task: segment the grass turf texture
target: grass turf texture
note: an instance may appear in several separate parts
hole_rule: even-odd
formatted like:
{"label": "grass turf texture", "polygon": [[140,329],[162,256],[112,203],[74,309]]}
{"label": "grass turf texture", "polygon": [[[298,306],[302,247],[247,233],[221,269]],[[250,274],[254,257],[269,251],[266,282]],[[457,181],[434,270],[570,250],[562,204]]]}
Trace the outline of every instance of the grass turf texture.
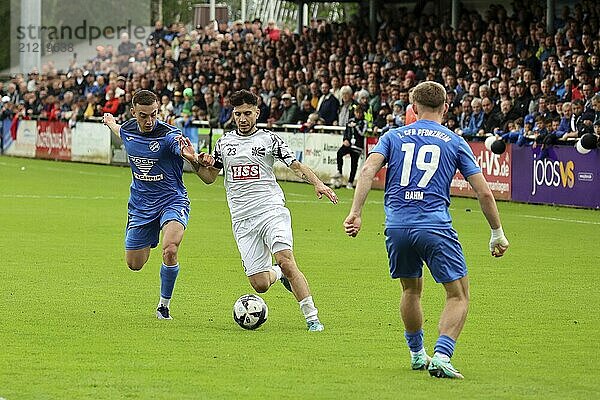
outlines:
{"label": "grass turf texture", "polygon": [[[346,238],[341,224],[350,206],[352,190],[339,189],[340,205],[316,200],[310,185],[282,182],[293,220],[296,259],[309,280],[326,332],[309,334],[294,298],[279,283],[262,296],[269,306],[269,320],[258,331],[243,331],[232,320],[232,304],[241,294],[253,292],[243,272],[233,237],[221,178],[208,187],[191,174],[184,175],[192,203],[191,221],[179,253],[181,269],[172,304],[173,321],[157,321],[154,312],[158,298],[160,249],[153,249],[150,260],[141,272],[128,271],[124,263],[123,239],[130,172],[127,168],[0,157],[1,282],[0,287],[0,397],[12,399],[149,399],[316,398],[347,399],[430,398],[559,399],[592,398],[600,394],[600,381],[593,378],[597,363],[600,302],[597,241],[600,223],[599,211],[504,203],[498,203],[511,247],[504,259],[493,259],[488,253],[489,230],[474,199],[453,198],[452,213],[470,268],[472,302],[467,323],[457,345],[454,364],[466,377],[465,381],[438,380],[411,370],[398,311],[399,283],[388,278],[383,231],[382,192],[372,191],[363,215],[363,229],[357,239]],[[424,297],[426,347],[431,353],[437,334],[437,322],[445,296],[426,271]]]}

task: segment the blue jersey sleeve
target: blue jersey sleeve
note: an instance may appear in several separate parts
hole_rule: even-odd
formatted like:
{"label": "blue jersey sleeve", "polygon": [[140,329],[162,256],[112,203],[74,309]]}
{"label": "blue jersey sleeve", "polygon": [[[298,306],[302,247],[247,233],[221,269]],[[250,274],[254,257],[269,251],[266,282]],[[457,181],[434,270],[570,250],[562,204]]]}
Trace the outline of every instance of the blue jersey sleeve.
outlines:
{"label": "blue jersey sleeve", "polygon": [[375,152],[383,155],[388,162],[389,158],[390,144],[391,137],[395,134],[395,130],[393,130],[387,133],[387,134],[380,137],[378,142],[375,146],[371,151],[371,153]]}
{"label": "blue jersey sleeve", "polygon": [[462,139],[459,142],[457,162],[457,167],[461,174],[466,178],[477,173],[481,172],[481,171],[475,159],[475,157],[471,149],[468,145],[467,142]]}
{"label": "blue jersey sleeve", "polygon": [[170,151],[174,154],[180,157],[181,153],[180,145],[176,138],[181,135],[181,131],[174,131],[167,136],[167,141]]}

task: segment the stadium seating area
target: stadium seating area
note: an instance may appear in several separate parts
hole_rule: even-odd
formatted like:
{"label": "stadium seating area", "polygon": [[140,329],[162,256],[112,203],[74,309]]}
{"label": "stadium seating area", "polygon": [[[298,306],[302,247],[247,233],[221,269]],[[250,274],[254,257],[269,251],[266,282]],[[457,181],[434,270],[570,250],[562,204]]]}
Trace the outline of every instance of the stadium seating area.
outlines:
{"label": "stadium seating area", "polygon": [[472,141],[492,133],[516,143],[551,143],[600,130],[600,29],[600,7],[596,1],[585,0],[557,12],[553,34],[546,33],[545,9],[532,2],[514,1],[514,11],[492,4],[483,15],[475,11],[462,10],[457,30],[433,15],[417,15],[402,9],[380,12],[376,42],[370,39],[365,17],[341,25],[313,19],[300,35],[278,28],[272,20],[265,24],[258,20],[207,26],[188,31],[183,24],[173,24],[166,29],[159,21],[145,43],[133,43],[125,36],[118,48],[98,45],[96,56],[82,65],[75,62],[68,71],[58,71],[51,65],[44,65],[42,70],[15,76],[0,85],[2,104],[0,120],[30,118],[62,119],[74,122],[97,118],[108,111],[122,120],[130,117],[128,104],[132,93],[139,89],[153,89],[161,99],[161,118],[182,127],[195,121],[207,120],[212,127],[232,127],[231,110],[227,96],[233,91],[246,87],[261,98],[261,122],[271,125],[296,124],[309,128],[316,123],[345,126],[353,108],[360,104],[375,135],[390,126],[403,125],[410,89],[422,80],[437,80],[447,88],[450,108],[445,125]]}

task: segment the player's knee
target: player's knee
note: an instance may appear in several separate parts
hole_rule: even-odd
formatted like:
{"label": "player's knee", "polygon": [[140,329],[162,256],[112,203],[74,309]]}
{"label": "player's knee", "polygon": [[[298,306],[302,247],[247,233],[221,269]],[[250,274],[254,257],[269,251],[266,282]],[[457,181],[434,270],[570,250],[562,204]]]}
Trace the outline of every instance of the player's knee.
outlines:
{"label": "player's knee", "polygon": [[128,261],[127,264],[128,268],[133,271],[137,271],[141,270],[144,264],[144,263],[133,261]]}
{"label": "player's knee", "polygon": [[252,285],[254,289],[257,293],[263,293],[267,292],[270,286],[268,282],[252,282]]}
{"label": "player's knee", "polygon": [[172,265],[177,262],[176,261],[177,257],[178,247],[177,245],[172,243],[173,244],[167,244],[163,249],[163,259],[169,264],[167,265]]}

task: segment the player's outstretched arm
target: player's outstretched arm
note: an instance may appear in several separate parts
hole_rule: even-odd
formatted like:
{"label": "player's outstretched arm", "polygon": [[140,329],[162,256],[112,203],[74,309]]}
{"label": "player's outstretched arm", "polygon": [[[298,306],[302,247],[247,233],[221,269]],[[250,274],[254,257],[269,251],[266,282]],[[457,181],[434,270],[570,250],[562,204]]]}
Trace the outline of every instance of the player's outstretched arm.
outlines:
{"label": "player's outstretched arm", "polygon": [[180,135],[177,139],[179,141],[181,156],[190,163],[192,167],[200,179],[205,183],[210,184],[214,182],[219,173],[219,169],[213,167],[214,163],[214,158],[209,154],[201,152],[202,153],[196,153],[189,138]]}
{"label": "player's outstretched arm", "polygon": [[509,243],[505,236],[502,228],[499,214],[495,200],[491,191],[482,173],[478,173],[467,177],[467,181],[469,182],[476,194],[482,211],[491,229],[491,236],[489,246],[491,254],[495,257],[501,257],[509,247]]}
{"label": "player's outstretched arm", "polygon": [[310,168],[296,160],[289,166],[294,172],[294,173],[306,182],[311,183],[314,187],[316,194],[320,200],[324,194],[333,204],[338,204],[338,198],[335,192],[330,188],[323,183]]}
{"label": "player's outstretched arm", "polygon": [[385,164],[385,157],[379,153],[371,153],[368,157],[360,172],[354,194],[352,206],[350,211],[344,222],[344,226],[346,234],[352,237],[356,237],[361,229],[362,223],[362,217],[361,219],[362,210],[369,192],[371,188],[373,179],[377,173]]}
{"label": "player's outstretched arm", "polygon": [[121,134],[120,133],[120,125],[116,123],[116,121],[113,115],[109,113],[104,113],[103,118],[103,123],[113,132],[117,135]]}

